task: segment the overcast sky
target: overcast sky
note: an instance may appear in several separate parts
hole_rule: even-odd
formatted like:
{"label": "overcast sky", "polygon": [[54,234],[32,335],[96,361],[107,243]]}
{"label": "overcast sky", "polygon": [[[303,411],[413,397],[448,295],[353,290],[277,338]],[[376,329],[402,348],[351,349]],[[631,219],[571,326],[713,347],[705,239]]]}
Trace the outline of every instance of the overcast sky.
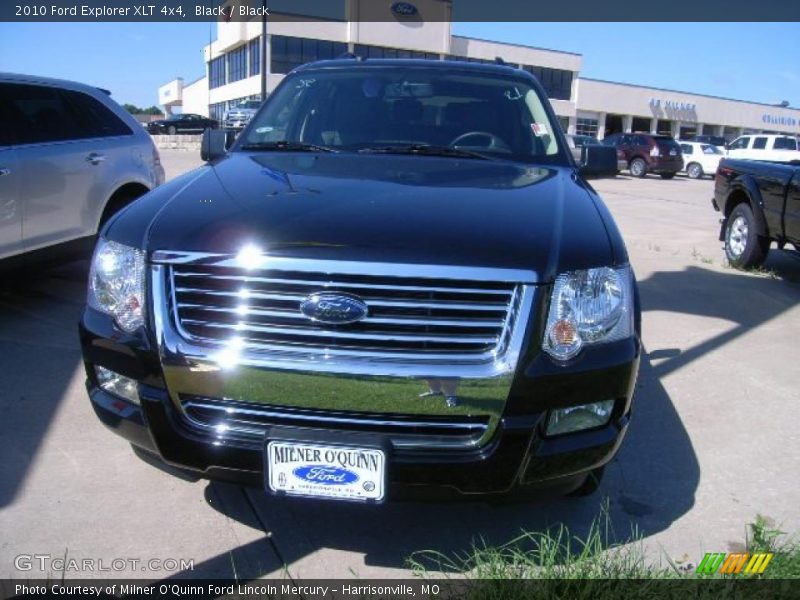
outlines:
{"label": "overcast sky", "polygon": [[[800,23],[457,23],[452,26],[454,34],[583,53],[582,76],[769,103],[787,100],[794,106],[800,106]],[[148,106],[157,103],[157,87],[178,76],[190,82],[204,75],[202,47],[209,39],[209,23],[163,23],[147,24],[125,23],[0,23],[0,70],[77,80],[110,89],[118,102]]]}

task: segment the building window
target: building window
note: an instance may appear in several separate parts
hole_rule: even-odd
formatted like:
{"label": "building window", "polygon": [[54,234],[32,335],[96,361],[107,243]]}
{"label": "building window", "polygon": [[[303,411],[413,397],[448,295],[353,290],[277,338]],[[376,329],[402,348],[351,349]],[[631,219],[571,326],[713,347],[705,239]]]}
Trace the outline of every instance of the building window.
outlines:
{"label": "building window", "polygon": [[386,58],[417,59],[439,60],[439,54],[430,52],[417,51],[386,47],[357,44],[354,48],[355,55],[367,58],[380,59]]}
{"label": "building window", "polygon": [[249,75],[252,76],[260,74],[261,49],[260,42],[261,38],[257,37],[248,43],[249,64]]}
{"label": "building window", "polygon": [[209,62],[209,88],[212,89],[225,85],[226,81],[225,70],[225,56],[221,56],[214,59]]}
{"label": "building window", "polygon": [[221,122],[223,120],[226,109],[226,105],[225,101],[220,103],[210,104],[209,107],[209,114],[210,118],[214,119]]}
{"label": "building window", "polygon": [[598,119],[578,118],[576,124],[576,129],[575,133],[578,135],[585,135],[597,138],[598,126]]}
{"label": "building window", "polygon": [[347,44],[340,42],[272,35],[271,40],[271,73],[284,74],[305,63],[320,60],[333,59],[347,52]]}
{"label": "building window", "polygon": [[539,81],[543,87],[549,98],[567,100],[571,99],[571,87],[574,74],[572,71],[527,65],[521,65],[522,68],[535,76]]}
{"label": "building window", "polygon": [[238,81],[247,77],[247,46],[242,46],[226,54],[227,61],[228,77],[228,83]]}

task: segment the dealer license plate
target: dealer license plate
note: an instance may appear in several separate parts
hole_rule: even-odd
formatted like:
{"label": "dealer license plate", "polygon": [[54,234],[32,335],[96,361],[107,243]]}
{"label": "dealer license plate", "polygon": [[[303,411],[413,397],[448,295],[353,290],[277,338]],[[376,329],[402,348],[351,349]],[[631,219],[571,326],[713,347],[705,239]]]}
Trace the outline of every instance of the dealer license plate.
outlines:
{"label": "dealer license plate", "polygon": [[385,480],[386,462],[385,453],[380,449],[281,441],[269,441],[266,446],[268,475],[267,480],[269,489],[273,492],[291,495],[344,500],[381,501],[385,493]]}

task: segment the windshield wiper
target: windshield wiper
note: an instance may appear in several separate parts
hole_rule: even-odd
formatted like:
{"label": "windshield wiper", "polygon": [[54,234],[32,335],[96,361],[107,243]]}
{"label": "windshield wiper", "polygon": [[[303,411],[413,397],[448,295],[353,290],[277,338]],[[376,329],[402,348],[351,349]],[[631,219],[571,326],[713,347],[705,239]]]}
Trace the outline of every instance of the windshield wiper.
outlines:
{"label": "windshield wiper", "polygon": [[408,145],[386,146],[367,147],[357,151],[361,153],[411,154],[430,156],[436,156],[493,160],[492,158],[483,154],[476,152],[464,150],[448,146],[440,146],[428,144],[412,144]]}
{"label": "windshield wiper", "polygon": [[285,140],[279,141],[245,143],[241,147],[242,150],[256,150],[279,151],[302,152],[338,152],[338,150],[325,146],[300,142],[296,142]]}

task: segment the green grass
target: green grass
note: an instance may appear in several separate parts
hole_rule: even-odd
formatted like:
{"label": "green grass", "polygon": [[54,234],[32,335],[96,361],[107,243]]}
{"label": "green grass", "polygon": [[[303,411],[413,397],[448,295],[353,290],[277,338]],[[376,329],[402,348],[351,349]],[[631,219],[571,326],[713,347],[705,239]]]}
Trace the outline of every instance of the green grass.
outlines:
{"label": "green grass", "polygon": [[[447,555],[434,551],[417,552],[409,558],[409,565],[417,576],[426,579],[446,577],[458,587],[458,596],[470,599],[504,600],[515,598],[562,598],[596,600],[603,598],[675,598],[680,600],[731,597],[785,598],[798,597],[794,590],[799,584],[783,581],[771,583],[757,580],[800,578],[800,545],[770,524],[769,520],[759,516],[747,528],[745,544],[747,552],[771,552],[775,555],[763,575],[724,575],[702,576],[695,573],[702,556],[691,557],[680,564],[664,555],[657,562],[646,555],[642,537],[634,527],[621,540],[613,531],[607,499],[586,533],[582,536],[571,533],[566,525],[560,524],[542,531],[524,533],[503,545],[491,546],[479,541],[467,551],[457,555]],[[723,551],[727,550],[712,548],[708,551]]]}

